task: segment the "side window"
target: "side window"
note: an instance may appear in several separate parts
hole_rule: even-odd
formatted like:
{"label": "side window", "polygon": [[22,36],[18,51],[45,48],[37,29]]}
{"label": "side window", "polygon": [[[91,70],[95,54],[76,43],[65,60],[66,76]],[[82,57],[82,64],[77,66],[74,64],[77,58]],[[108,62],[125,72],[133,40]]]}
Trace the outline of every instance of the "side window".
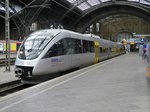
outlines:
{"label": "side window", "polygon": [[83,53],[87,53],[88,51],[88,41],[86,40],[81,41],[83,42]]}
{"label": "side window", "polygon": [[57,42],[49,49],[49,50],[46,55],[46,57],[52,57],[57,56],[64,55],[64,48],[63,41],[61,40]]}
{"label": "side window", "polygon": [[75,54],[77,54],[82,53],[82,49],[81,40],[77,39],[75,39]]}
{"label": "side window", "polygon": [[103,53],[107,53],[108,52],[108,48],[106,47],[100,47],[100,52]]}
{"label": "side window", "polygon": [[103,51],[102,47],[100,47],[100,53],[104,52]]}
{"label": "side window", "polygon": [[75,43],[74,39],[69,38],[68,37],[67,41],[66,45],[67,43],[66,49],[65,47],[66,53],[67,55],[72,54],[74,54],[75,50]]}
{"label": "side window", "polygon": [[49,50],[47,53],[47,57],[53,57],[58,55],[58,48],[56,42]]}
{"label": "side window", "polygon": [[89,41],[90,52],[94,52],[94,42],[93,41]]}
{"label": "side window", "polygon": [[69,38],[71,39],[67,39],[66,53],[67,54],[77,54],[82,53],[82,49],[81,40],[77,39],[75,39]]}
{"label": "side window", "polygon": [[94,42],[92,41],[82,40],[82,41],[79,39],[68,38],[70,37],[66,38],[65,38],[61,40],[60,40],[53,45],[49,50],[44,57],[45,58],[64,55],[76,54],[90,52],[94,52]]}
{"label": "side window", "polygon": [[56,43],[57,45],[58,52],[58,56],[63,55],[64,55],[64,45],[62,40],[61,40]]}
{"label": "side window", "polygon": [[82,40],[83,49],[83,53],[92,52],[94,52],[94,42],[92,41]]}
{"label": "side window", "polygon": [[109,52],[111,52],[111,47],[107,48],[109,49]]}
{"label": "side window", "polygon": [[64,38],[63,40],[62,38],[64,52],[64,55],[68,54],[68,50],[69,46],[70,38]]}

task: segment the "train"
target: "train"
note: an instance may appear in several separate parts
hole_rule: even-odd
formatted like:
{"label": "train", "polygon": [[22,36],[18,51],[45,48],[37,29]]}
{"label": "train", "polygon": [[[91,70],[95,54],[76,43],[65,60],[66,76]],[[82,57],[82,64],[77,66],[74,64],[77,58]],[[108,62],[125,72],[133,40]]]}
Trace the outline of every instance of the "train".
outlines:
{"label": "train", "polygon": [[15,69],[16,77],[21,78],[22,82],[28,84],[34,84],[39,83],[46,79],[49,79],[46,77],[52,77],[59,73],[76,68],[80,68],[94,64],[95,64],[101,61],[121,54],[124,53],[124,49],[123,44],[102,39],[98,36],[90,34],[82,34],[75,32],[63,29],[44,29],[46,30],[41,30],[31,33],[22,43],[18,51],[15,63]]}

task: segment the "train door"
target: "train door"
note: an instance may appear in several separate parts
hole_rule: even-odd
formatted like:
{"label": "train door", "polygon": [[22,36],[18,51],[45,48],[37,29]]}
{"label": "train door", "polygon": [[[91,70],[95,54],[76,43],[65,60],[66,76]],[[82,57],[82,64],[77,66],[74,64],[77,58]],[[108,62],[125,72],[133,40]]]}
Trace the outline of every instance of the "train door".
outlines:
{"label": "train door", "polygon": [[99,46],[100,46],[99,42],[96,42],[95,40],[94,45],[94,49],[95,55],[94,60],[94,64],[98,63],[99,59]]}
{"label": "train door", "polygon": [[63,60],[63,65],[61,69],[63,70],[67,70],[71,68],[71,66],[72,62],[71,64],[73,50],[71,46],[70,39],[68,36],[66,38],[62,39],[64,46],[63,45],[64,49],[63,47],[64,51],[64,55],[62,56]]}
{"label": "train door", "polygon": [[72,54],[72,58],[71,62],[72,60],[71,64],[72,68],[75,68],[80,66],[82,62],[83,63],[82,59],[81,61],[82,53],[82,49],[81,40],[79,39],[73,39],[72,37],[71,42],[71,47],[73,50]]}
{"label": "train door", "polygon": [[[69,45],[68,47],[69,41],[70,40],[68,37],[64,38],[54,43],[50,49],[49,50],[47,54],[48,54],[48,56],[50,59],[51,64],[48,64],[49,61],[47,60],[45,60],[45,63],[48,63],[44,65],[46,65],[45,68],[47,68],[47,70],[51,71],[52,72],[56,72],[63,71],[67,70],[71,68],[71,60],[72,56],[71,55],[71,50],[69,53],[68,49],[69,51]],[[49,65],[49,68],[52,68],[50,69],[48,69],[48,68]]]}

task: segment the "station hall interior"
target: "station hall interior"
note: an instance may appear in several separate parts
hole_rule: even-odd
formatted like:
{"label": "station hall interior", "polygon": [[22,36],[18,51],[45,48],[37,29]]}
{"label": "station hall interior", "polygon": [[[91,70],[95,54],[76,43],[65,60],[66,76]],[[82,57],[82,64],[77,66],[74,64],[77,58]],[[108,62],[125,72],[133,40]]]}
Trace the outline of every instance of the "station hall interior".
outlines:
{"label": "station hall interior", "polygon": [[[42,29],[58,28],[62,28],[82,33],[90,33],[95,34],[105,39],[116,41],[122,41],[123,38],[127,40],[134,37],[141,37],[144,35],[150,34],[150,20],[149,9],[150,11],[149,4],[150,6],[149,0],[45,0],[18,0],[10,0],[10,20],[10,40],[22,40],[32,32]],[[0,25],[1,27],[0,32],[0,36],[1,40],[5,40],[5,0],[1,0],[0,9],[1,16],[0,17]],[[141,36],[135,36],[139,34]]]}
{"label": "station hall interior", "polygon": [[0,112],[28,112],[32,111],[39,112],[85,112],[150,112],[150,0],[0,0]]}

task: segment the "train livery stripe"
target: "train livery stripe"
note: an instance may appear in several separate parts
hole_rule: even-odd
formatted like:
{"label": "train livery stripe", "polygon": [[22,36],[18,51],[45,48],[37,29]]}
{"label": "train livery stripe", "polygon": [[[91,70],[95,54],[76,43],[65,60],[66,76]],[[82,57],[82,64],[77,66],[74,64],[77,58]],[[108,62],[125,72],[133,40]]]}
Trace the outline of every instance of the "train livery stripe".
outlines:
{"label": "train livery stripe", "polygon": [[98,63],[99,59],[99,46],[100,46],[99,42],[95,41],[94,44],[94,49],[95,55],[94,60],[94,64],[97,63]]}

